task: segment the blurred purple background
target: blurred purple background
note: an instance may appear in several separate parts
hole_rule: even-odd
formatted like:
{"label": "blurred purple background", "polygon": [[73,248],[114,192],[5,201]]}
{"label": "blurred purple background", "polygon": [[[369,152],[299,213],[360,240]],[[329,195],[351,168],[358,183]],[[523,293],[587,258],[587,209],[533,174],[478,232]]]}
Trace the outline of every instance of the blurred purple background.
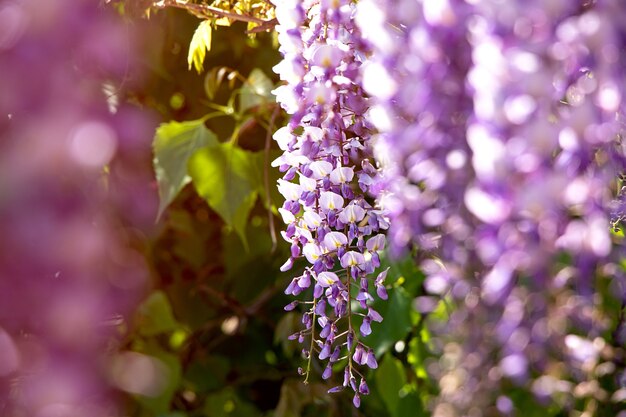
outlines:
{"label": "blurred purple background", "polygon": [[155,218],[157,199],[150,168],[150,142],[155,123],[147,112],[116,102],[116,87],[137,83],[141,76],[134,68],[133,28],[114,14],[115,10],[90,0],[11,0],[0,3],[0,415],[38,417],[65,416],[99,416],[112,414],[108,368],[126,317],[147,287],[148,273],[141,252],[141,237],[150,233]]}

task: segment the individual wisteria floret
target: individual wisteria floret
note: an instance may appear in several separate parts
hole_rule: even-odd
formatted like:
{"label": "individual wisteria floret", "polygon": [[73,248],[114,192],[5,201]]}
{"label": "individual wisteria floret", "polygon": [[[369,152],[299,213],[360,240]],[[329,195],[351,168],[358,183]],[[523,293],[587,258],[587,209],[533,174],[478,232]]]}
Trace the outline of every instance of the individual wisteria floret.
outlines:
{"label": "individual wisteria floret", "polygon": [[[277,29],[283,61],[274,68],[285,83],[274,91],[278,101],[291,117],[289,124],[275,132],[274,139],[285,153],[272,163],[284,174],[277,187],[286,200],[279,211],[286,225],[281,237],[291,244],[291,256],[280,269],[286,271],[292,268],[295,259],[302,258],[309,262],[302,275],[293,278],[284,292],[295,297],[308,289],[311,298],[305,302],[295,301],[284,308],[291,311],[300,303],[307,307],[302,319],[304,329],[291,337],[309,345],[302,350],[309,363],[301,372],[308,382],[313,355],[326,363],[321,378],[330,379],[334,363],[347,359],[343,384],[330,390],[334,392],[348,387],[354,391],[353,403],[358,408],[361,396],[370,393],[360,367],[377,368],[377,362],[373,351],[362,339],[372,333],[371,322],[382,322],[382,316],[370,306],[375,294],[387,298],[384,281],[387,271],[374,275],[380,264],[379,252],[386,246],[383,231],[389,227],[384,213],[370,204],[365,195],[378,181],[378,173],[371,163],[370,125],[363,116],[368,107],[361,87],[359,67],[365,50],[354,22],[354,5],[347,0],[325,1],[276,0]],[[353,310],[353,303],[360,306],[359,311]],[[362,324],[357,326],[357,316]]]}

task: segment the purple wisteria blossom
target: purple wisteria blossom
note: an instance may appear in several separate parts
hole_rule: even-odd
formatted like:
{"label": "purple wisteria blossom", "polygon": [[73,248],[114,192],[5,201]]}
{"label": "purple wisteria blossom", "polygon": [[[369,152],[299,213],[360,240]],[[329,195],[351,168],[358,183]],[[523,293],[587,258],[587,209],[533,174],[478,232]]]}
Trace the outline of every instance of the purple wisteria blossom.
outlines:
{"label": "purple wisteria blossom", "polygon": [[383,180],[375,190],[390,219],[390,245],[395,254],[415,246],[422,270],[426,275],[425,290],[455,301],[455,309],[440,330],[444,365],[434,370],[440,379],[441,397],[436,413],[468,413],[479,416],[491,406],[508,415],[513,408],[512,401],[497,390],[503,380],[529,389],[541,400],[549,399],[571,407],[558,384],[541,379],[561,360],[569,369],[559,377],[580,382],[593,378],[607,343],[596,287],[610,285],[619,302],[625,297],[623,278],[614,264],[624,246],[610,234],[611,225],[623,212],[623,197],[617,197],[617,177],[626,165],[626,150],[622,139],[625,84],[624,61],[626,3],[614,0],[592,2],[562,1],[513,1],[506,4],[495,0],[399,0],[364,0],[359,2],[357,20],[365,39],[373,44],[371,58],[362,66],[364,90],[373,97],[367,116],[380,133],[373,139],[376,157],[383,165]]}
{"label": "purple wisteria blossom", "polygon": [[[374,279],[373,273],[380,264],[378,252],[385,247],[385,237],[381,233],[388,225],[383,213],[368,202],[365,194],[377,181],[378,174],[367,158],[371,158],[370,125],[364,114],[368,107],[362,90],[359,67],[366,50],[354,21],[355,5],[346,0],[313,2],[293,0],[276,1],[277,30],[283,60],[275,69],[285,83],[275,90],[278,102],[291,117],[289,124],[276,132],[274,137],[284,154],[272,163],[285,173],[277,185],[286,202],[279,211],[287,226],[281,236],[291,244],[291,256],[281,270],[289,270],[297,257],[304,257],[309,264],[301,276],[294,278],[284,292],[295,296],[312,287],[312,301],[305,301],[308,308],[303,317],[304,330],[292,337],[311,345],[303,350],[309,366],[301,372],[309,378],[311,358],[317,354],[319,360],[328,361],[321,377],[329,379],[335,362],[346,359],[344,384],[330,390],[334,392],[348,386],[355,392],[353,404],[359,407],[361,395],[369,394],[369,389],[357,365],[377,368],[374,352],[360,339],[372,333],[371,321],[382,322],[382,316],[367,306],[373,298],[369,293],[369,281]],[[375,283],[376,291],[386,297],[384,278],[379,277]],[[366,313],[357,313],[353,309],[353,301],[357,301]],[[354,319],[362,314],[360,329]],[[296,308],[292,302],[285,309]]]}

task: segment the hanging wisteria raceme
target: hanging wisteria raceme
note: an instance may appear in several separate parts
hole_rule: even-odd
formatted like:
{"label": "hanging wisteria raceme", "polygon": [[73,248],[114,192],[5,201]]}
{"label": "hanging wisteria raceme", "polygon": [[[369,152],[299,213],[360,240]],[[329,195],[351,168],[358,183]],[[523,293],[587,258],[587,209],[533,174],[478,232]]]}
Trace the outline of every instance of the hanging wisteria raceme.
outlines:
{"label": "hanging wisteria raceme", "polygon": [[[465,206],[480,222],[474,244],[481,267],[480,302],[470,314],[479,321],[492,320],[496,326],[489,336],[499,351],[495,368],[503,376],[520,384],[527,383],[540,400],[560,396],[559,381],[572,379],[574,383],[598,377],[596,365],[612,358],[604,347],[612,342],[601,337],[608,332],[597,289],[610,284],[619,300],[624,296],[622,277],[612,263],[619,248],[612,242],[609,219],[617,175],[623,168],[626,154],[619,140],[624,80],[618,51],[623,49],[621,24],[626,9],[617,2],[607,1],[586,7],[567,1],[551,3],[549,9],[538,2],[528,12],[529,2],[519,2],[516,8],[503,12],[496,1],[481,1],[476,4],[477,14],[471,28],[474,66],[467,80],[474,91],[475,118],[468,127],[467,138],[473,152],[472,163],[477,176],[465,193]],[[499,404],[500,411],[509,412],[510,399],[501,396]],[[555,375],[549,372],[559,363],[566,363],[568,370]],[[543,376],[529,382],[529,376],[535,373]],[[592,398],[600,395],[593,391],[586,394]],[[502,317],[494,317],[494,311],[502,311]]]}
{"label": "hanging wisteria raceme", "polygon": [[[530,388],[539,400],[559,399],[563,406],[573,406],[559,391],[577,392],[573,383],[599,376],[596,365],[613,359],[603,336],[607,330],[597,288],[608,285],[619,302],[624,295],[623,277],[613,263],[621,246],[611,235],[610,218],[619,219],[624,204],[615,199],[617,175],[624,169],[626,152],[620,138],[624,88],[623,25],[626,6],[617,1],[580,2],[510,2],[505,9],[499,1],[428,1],[401,1],[363,0],[359,6],[358,21],[366,39],[374,45],[371,62],[363,66],[365,90],[376,99],[369,115],[380,132],[376,146],[377,158],[383,162],[386,191],[378,196],[391,217],[390,242],[397,252],[411,243],[417,245],[427,277],[425,290],[457,300],[456,309],[443,330],[448,334],[439,373],[442,400],[437,409],[444,415],[471,411],[472,415],[513,412],[513,401],[496,390],[505,381]],[[603,396],[593,389],[584,395],[592,398]]]}
{"label": "hanging wisteria raceme", "polygon": [[[307,301],[294,301],[284,309],[292,311],[299,303],[306,307],[302,321],[305,329],[291,336],[307,346],[302,351],[309,364],[302,372],[308,382],[313,356],[327,363],[322,375],[325,380],[331,377],[333,365],[344,359],[348,359],[343,374],[343,384],[330,390],[335,392],[349,386],[354,392],[353,402],[358,408],[361,396],[370,392],[360,367],[377,368],[377,362],[373,350],[362,340],[372,332],[371,323],[383,321],[381,315],[370,306],[374,293],[384,299],[388,298],[384,283],[386,271],[373,275],[380,264],[378,252],[385,247],[385,236],[381,233],[388,225],[382,212],[369,204],[364,194],[377,186],[378,173],[370,162],[370,126],[363,116],[368,107],[360,86],[359,69],[365,46],[354,23],[354,5],[345,0],[329,2],[303,2],[296,0],[276,1],[277,30],[283,61],[274,69],[286,83],[274,91],[278,101],[291,117],[288,125],[278,130],[273,137],[285,153],[272,164],[286,174],[278,183],[279,190],[286,200],[279,210],[287,226],[281,235],[291,246],[291,256],[281,270],[290,270],[296,258],[304,258],[309,263],[302,275],[293,278],[285,292],[296,297],[308,290]],[[353,310],[353,302],[361,306],[359,311]]]}

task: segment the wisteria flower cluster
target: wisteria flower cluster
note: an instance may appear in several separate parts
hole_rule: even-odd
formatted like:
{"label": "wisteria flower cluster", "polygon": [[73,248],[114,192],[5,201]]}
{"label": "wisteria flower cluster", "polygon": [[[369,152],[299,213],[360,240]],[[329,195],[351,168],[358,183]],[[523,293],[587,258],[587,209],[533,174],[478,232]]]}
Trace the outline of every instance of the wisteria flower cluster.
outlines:
{"label": "wisteria flower cluster", "polygon": [[[439,327],[445,366],[433,371],[440,377],[441,399],[438,410],[479,413],[492,407],[505,415],[513,410],[513,401],[496,389],[504,380],[529,388],[539,399],[554,398],[571,382],[580,383],[597,374],[596,365],[611,358],[602,334],[607,331],[595,288],[603,279],[619,301],[626,299],[624,276],[616,264],[623,249],[610,232],[624,218],[624,198],[616,179],[626,165],[626,150],[623,140],[624,50],[626,5],[616,0],[591,2],[553,1],[517,1],[505,7],[497,0],[361,0],[356,7],[347,3],[288,0],[277,3],[278,33],[284,59],[276,69],[286,84],[276,91],[279,102],[292,118],[274,137],[285,154],[275,162],[285,174],[278,187],[287,200],[280,210],[288,226],[283,236],[292,244],[292,256],[283,268],[289,269],[296,257],[304,256],[311,265],[287,287],[287,293],[297,295],[314,283],[313,300],[303,319],[306,329],[295,337],[311,336],[310,356],[316,347],[329,363],[323,376],[328,377],[342,350],[334,341],[340,317],[349,320],[345,343],[351,357],[343,386],[351,385],[359,398],[352,363],[376,365],[370,349],[355,341],[351,320],[351,287],[359,285],[356,297],[365,313],[359,333],[369,335],[371,322],[383,319],[368,306],[370,277],[379,263],[377,251],[384,247],[388,216],[391,253],[401,254],[415,248],[430,296],[416,301],[421,313],[428,314],[433,294],[454,301],[456,307],[448,321]],[[387,298],[381,277],[373,282],[381,298]],[[549,372],[558,363],[566,363],[569,371]],[[379,209],[373,209],[364,193],[375,196]],[[315,319],[322,329],[316,343]],[[325,315],[332,306],[333,319]],[[372,151],[377,163],[369,162]]]}
{"label": "wisteria flower cluster", "polygon": [[[625,5],[617,1],[580,2],[509,2],[505,8],[500,1],[401,1],[363,0],[356,19],[374,52],[363,70],[363,87],[374,100],[368,115],[380,133],[375,140],[376,157],[383,165],[383,182],[378,199],[390,215],[390,244],[398,253],[412,244],[417,246],[429,293],[454,299],[458,308],[442,330],[448,341],[443,350],[448,366],[438,370],[443,399],[438,410],[469,410],[477,416],[494,403],[499,413],[511,413],[513,402],[494,389],[504,379],[528,386],[540,399],[558,396],[569,376],[579,382],[595,372],[595,365],[608,358],[596,290],[597,277],[607,277],[619,300],[625,298],[623,276],[615,266],[620,248],[611,240],[610,219],[619,219],[621,200],[615,200],[615,178],[626,165],[626,153],[621,137],[624,87]],[[546,375],[559,359],[566,362],[571,371]],[[549,357],[546,352],[563,352]],[[543,375],[531,381],[530,375]]]}
{"label": "wisteria flower cluster", "polygon": [[[371,323],[383,321],[381,315],[370,306],[374,291],[382,300],[387,298],[385,283],[386,270],[373,276],[380,264],[379,253],[385,246],[385,237],[382,233],[388,226],[384,213],[371,205],[365,194],[377,185],[378,173],[371,163],[370,126],[364,116],[367,105],[360,84],[360,60],[365,48],[353,19],[355,8],[349,1],[311,2],[285,0],[276,3],[277,29],[284,60],[274,69],[286,83],[275,91],[279,103],[291,116],[290,123],[276,132],[274,138],[285,153],[273,163],[285,173],[277,187],[286,200],[279,211],[287,225],[282,237],[291,244],[291,256],[281,270],[290,270],[296,258],[304,258],[308,263],[303,274],[292,279],[285,292],[296,297],[312,287],[312,300],[291,302],[285,309],[292,310],[300,303],[306,306],[302,321],[305,328],[291,337],[310,345],[302,350],[309,363],[303,373],[308,381],[313,355],[327,363],[322,375],[325,380],[331,377],[333,366],[342,359],[346,359],[343,384],[330,390],[335,392],[349,386],[354,392],[353,402],[358,408],[361,396],[370,392],[359,366],[378,367],[374,351],[361,340],[372,332]],[[360,305],[360,311],[354,311],[353,303]]]}

